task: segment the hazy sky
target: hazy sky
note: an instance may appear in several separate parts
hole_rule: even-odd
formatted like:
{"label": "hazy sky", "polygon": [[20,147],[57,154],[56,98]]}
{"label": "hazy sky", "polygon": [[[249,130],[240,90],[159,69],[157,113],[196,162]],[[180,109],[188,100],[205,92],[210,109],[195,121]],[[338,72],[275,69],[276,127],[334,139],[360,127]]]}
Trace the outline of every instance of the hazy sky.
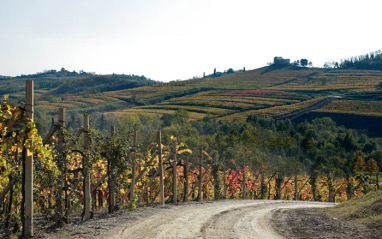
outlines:
{"label": "hazy sky", "polygon": [[215,67],[219,72],[229,68],[238,69],[253,69],[261,67],[272,61],[274,56],[280,56],[294,60],[306,58],[319,68],[327,61],[337,60],[382,49],[381,12],[382,1],[378,0],[232,0],[80,0],[0,0],[0,74],[13,76],[41,72],[48,69],[82,70],[99,74],[116,73],[143,75],[155,80],[167,81],[179,79],[188,79],[194,76],[202,76],[203,72],[212,73]]}

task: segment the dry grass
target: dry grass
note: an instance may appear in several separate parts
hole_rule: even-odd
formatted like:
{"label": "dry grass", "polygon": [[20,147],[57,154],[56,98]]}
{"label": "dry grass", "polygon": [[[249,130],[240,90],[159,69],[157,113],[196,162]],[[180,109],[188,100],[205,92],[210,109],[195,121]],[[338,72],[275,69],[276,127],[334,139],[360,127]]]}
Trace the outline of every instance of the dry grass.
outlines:
{"label": "dry grass", "polygon": [[326,212],[330,214],[331,216],[336,218],[340,218],[354,224],[361,224],[366,225],[372,227],[377,227],[382,225],[382,191],[378,191],[376,192],[372,192],[366,195],[356,198],[352,199],[337,206],[332,208],[326,209]]}

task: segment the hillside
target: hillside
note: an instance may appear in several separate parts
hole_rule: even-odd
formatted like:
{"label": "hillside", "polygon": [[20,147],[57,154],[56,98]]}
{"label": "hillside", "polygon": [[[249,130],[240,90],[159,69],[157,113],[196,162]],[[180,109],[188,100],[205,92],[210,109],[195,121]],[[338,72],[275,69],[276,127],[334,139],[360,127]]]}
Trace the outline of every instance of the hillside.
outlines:
{"label": "hillside", "polygon": [[301,121],[301,113],[307,113],[313,111],[322,115],[328,114],[355,115],[366,117],[382,117],[382,103],[381,92],[382,72],[377,70],[308,68],[289,65],[273,65],[263,68],[216,77],[161,83],[155,82],[142,76],[126,75],[97,75],[81,72],[80,74],[66,71],[50,71],[34,75],[0,79],[0,94],[9,93],[12,100],[17,100],[24,95],[23,83],[26,78],[35,80],[36,98],[36,108],[44,111],[49,115],[56,116],[58,107],[65,107],[70,112],[93,112],[111,114],[117,117],[138,113],[161,115],[172,114],[180,109],[188,110],[192,119],[199,120],[206,117],[219,120],[244,122],[250,114],[262,117],[283,118],[287,116],[299,116]]}
{"label": "hillside", "polygon": [[152,114],[166,114],[173,113],[179,109],[184,109],[190,112],[193,119],[201,119],[207,116],[214,119],[245,121],[248,116],[253,114],[258,116],[278,118],[315,105],[328,98],[337,97],[313,110],[327,113],[335,111],[346,114],[356,114],[381,117],[381,89],[379,85],[382,80],[382,72],[366,70],[348,70],[308,68],[289,66],[282,67],[278,66],[271,66],[249,71],[213,78],[197,79],[150,86],[105,93],[105,95],[113,96],[122,99],[133,99],[137,103],[142,104],[132,108],[109,112],[117,116],[121,116],[141,112]]}
{"label": "hillside", "polygon": [[102,111],[110,110],[122,107],[130,107],[130,103],[114,97],[107,97],[101,93],[151,85],[157,83],[143,76],[129,75],[119,75],[115,74],[109,75],[96,75],[92,73],[81,72],[79,73],[66,71],[64,68],[59,71],[52,70],[31,75],[23,75],[16,77],[0,78],[0,95],[8,94],[10,102],[16,105],[18,101],[23,100],[25,88],[25,80],[33,80],[35,87],[35,104],[37,109],[43,110],[48,114],[55,115],[58,107],[64,107],[71,111],[91,112],[96,111]]}

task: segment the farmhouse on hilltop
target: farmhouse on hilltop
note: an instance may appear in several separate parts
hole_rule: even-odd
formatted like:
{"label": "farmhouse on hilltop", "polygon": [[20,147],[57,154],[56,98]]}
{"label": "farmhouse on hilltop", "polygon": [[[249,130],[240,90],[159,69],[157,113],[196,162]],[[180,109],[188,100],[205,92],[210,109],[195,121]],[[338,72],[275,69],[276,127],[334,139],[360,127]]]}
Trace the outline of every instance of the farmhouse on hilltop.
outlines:
{"label": "farmhouse on hilltop", "polygon": [[289,65],[290,63],[290,59],[285,59],[281,57],[274,57],[274,61],[273,64],[282,65]]}

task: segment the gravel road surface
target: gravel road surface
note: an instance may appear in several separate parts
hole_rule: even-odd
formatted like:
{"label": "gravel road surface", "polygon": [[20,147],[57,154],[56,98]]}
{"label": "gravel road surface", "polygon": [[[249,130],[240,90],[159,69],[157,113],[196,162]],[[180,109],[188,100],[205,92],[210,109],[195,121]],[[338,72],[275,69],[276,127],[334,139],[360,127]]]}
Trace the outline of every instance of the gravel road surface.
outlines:
{"label": "gravel road surface", "polygon": [[228,200],[216,202],[195,204],[183,204],[179,206],[166,206],[160,209],[161,212],[143,218],[143,219],[128,223],[128,225],[116,228],[106,235],[100,235],[100,238],[111,238],[115,239],[120,238],[193,238],[253,238],[276,239],[284,238],[271,225],[272,216],[275,211],[285,208],[313,208],[334,206],[336,204],[295,201],[280,201],[244,200]]}

